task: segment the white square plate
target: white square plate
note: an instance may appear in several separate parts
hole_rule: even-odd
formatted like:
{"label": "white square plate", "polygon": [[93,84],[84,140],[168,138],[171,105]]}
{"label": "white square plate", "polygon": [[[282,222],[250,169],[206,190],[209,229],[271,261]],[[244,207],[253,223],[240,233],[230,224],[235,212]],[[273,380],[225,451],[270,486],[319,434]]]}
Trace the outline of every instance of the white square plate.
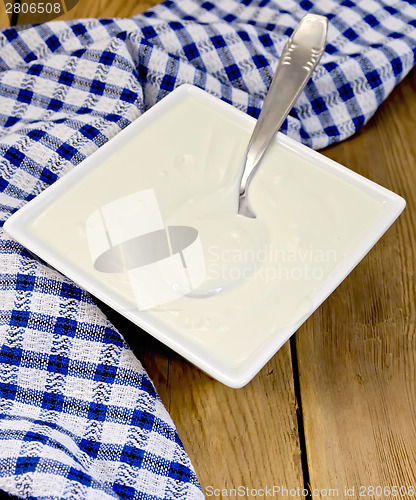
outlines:
{"label": "white square plate", "polygon": [[[207,264],[228,261],[222,272],[242,272],[241,262],[233,268],[243,249],[228,249],[208,263],[203,238],[187,219],[203,205],[207,213],[222,206],[218,199],[226,185],[226,196],[235,196],[241,160],[256,120],[194,86],[183,85],[162,100],[70,172],[27,204],[6,221],[5,230],[16,240],[101,300],[218,380],[232,387],[241,387],[247,383],[352,270],[400,214],[406,204],[402,198],[282,134],[277,135],[251,185],[254,205],[259,204],[263,187],[273,201],[267,225],[276,226],[284,251],[275,248],[276,261],[254,285],[249,277],[229,291],[207,298],[195,298],[192,294],[204,279]],[[147,237],[153,251],[142,253],[136,243]],[[182,203],[185,208],[175,220],[175,206]],[[308,271],[314,275],[307,279],[305,261],[313,266]],[[211,257],[220,247],[214,244],[209,250]],[[206,257],[202,266],[198,265],[201,255]],[[323,257],[322,269],[318,266],[319,256]]]}

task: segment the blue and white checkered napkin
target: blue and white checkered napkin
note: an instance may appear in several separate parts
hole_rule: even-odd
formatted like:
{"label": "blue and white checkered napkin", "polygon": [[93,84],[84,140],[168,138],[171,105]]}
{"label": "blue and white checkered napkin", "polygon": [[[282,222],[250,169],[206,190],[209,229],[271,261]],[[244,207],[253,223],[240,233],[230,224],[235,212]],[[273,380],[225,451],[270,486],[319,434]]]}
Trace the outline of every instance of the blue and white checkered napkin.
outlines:
{"label": "blue and white checkered napkin", "polygon": [[[67,172],[178,85],[187,82],[203,88],[256,117],[282,49],[290,33],[307,11],[327,15],[330,21],[327,47],[321,63],[283,128],[291,136],[317,149],[350,136],[370,118],[382,101],[414,65],[416,58],[416,7],[413,1],[333,0],[232,0],[210,1],[182,0],[167,2],[134,19],[98,20],[49,23],[18,32],[8,28],[0,34],[0,203],[2,220]],[[172,423],[145,371],[121,337],[96,306],[90,296],[1,232],[0,247],[0,355],[1,411],[0,430],[0,488],[18,497],[75,499],[136,498],[203,498],[197,479]]]}

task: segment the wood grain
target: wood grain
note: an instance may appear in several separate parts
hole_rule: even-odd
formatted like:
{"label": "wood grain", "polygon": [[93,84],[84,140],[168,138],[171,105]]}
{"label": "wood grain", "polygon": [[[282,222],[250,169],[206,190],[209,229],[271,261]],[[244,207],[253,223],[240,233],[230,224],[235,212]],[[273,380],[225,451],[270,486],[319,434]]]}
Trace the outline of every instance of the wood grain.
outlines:
{"label": "wood grain", "polygon": [[[416,313],[415,280],[416,217],[415,204],[416,182],[416,144],[414,138],[416,127],[416,72],[412,73],[393,93],[370,123],[355,137],[326,151],[327,155],[352,169],[401,194],[407,201],[407,208],[400,218],[364,260],[300,330],[297,343],[300,382],[309,471],[312,489],[335,488],[341,493],[346,486],[355,488],[355,499],[360,486],[416,486],[416,390],[415,367],[416,363],[415,320]],[[367,490],[363,498],[377,498]],[[313,498],[327,498],[318,494]],[[384,492],[380,498],[389,498]]]}
{"label": "wood grain", "polygon": [[206,492],[209,486],[221,489],[242,486],[251,490],[258,490],[264,487],[281,484],[292,488],[303,487],[303,479],[301,465],[296,414],[296,405],[291,366],[290,346],[286,345],[249,385],[239,390],[230,389],[202,374],[187,363],[177,360],[170,363],[167,393],[170,413],[177,426],[179,434],[196,468],[201,485]]}

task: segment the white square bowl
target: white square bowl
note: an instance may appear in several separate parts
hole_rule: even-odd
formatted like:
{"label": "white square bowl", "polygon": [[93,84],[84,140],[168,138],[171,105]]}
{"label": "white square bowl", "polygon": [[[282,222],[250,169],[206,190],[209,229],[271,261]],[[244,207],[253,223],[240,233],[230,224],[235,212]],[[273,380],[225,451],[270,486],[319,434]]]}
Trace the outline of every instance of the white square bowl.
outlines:
{"label": "white square bowl", "polygon": [[[156,281],[151,266],[143,266],[138,269],[97,270],[97,260],[127,238],[152,233],[163,234],[167,213],[158,211],[158,205],[175,190],[175,185],[154,186],[151,172],[168,173],[178,177],[177,182],[192,185],[193,162],[197,162],[203,187],[205,177],[213,176],[208,164],[222,161],[230,163],[231,178],[237,179],[242,157],[256,120],[192,85],[182,85],[149,110],[70,172],[23,207],[6,221],[5,230],[20,243],[78,284],[213,377],[232,388],[242,387],[249,381],[355,267],[404,209],[406,203],[401,197],[289,138],[279,133],[263,160],[277,170],[284,158],[292,163],[288,169],[296,169],[298,164],[307,169],[307,181],[299,179],[299,185],[315,185],[317,195],[330,212],[335,207],[349,225],[351,238],[330,270],[302,298],[307,307],[294,307],[289,319],[282,320],[282,309],[273,313],[274,304],[280,300],[271,290],[262,302],[253,299],[239,305],[243,318],[225,314],[221,316],[215,332],[205,327],[202,332],[195,322],[181,322],[174,318],[185,317],[197,299],[215,314],[222,298],[194,299],[181,292],[177,298],[169,296],[171,286],[162,292],[163,284]],[[365,219],[366,204],[353,210],[348,198],[335,200],[331,187],[331,182],[345,186],[346,193],[357,194],[377,208]],[[184,262],[183,253],[170,251],[171,260],[161,258],[169,270],[169,279],[181,281]],[[295,276],[290,276],[281,286],[280,294],[298,288]],[[143,220],[134,207],[141,203],[154,211]],[[325,226],[316,218],[315,237],[322,230],[322,242],[327,237]],[[112,215],[115,205],[123,216],[124,223]],[[260,318],[268,317],[267,331],[263,333]],[[240,324],[254,325],[243,336]],[[141,300],[151,297],[145,307],[138,307],[139,295]],[[135,289],[132,282],[146,283],[145,289]],[[296,205],[296,186],[295,182],[292,202]],[[314,207],[305,206],[304,211],[313,213]],[[207,207],[216,206],[207,197]],[[288,175],[284,169],[279,174],[280,178]],[[169,304],[167,308],[157,307],[164,302]],[[267,167],[262,165],[256,177]],[[330,184],[319,186],[322,179]]]}

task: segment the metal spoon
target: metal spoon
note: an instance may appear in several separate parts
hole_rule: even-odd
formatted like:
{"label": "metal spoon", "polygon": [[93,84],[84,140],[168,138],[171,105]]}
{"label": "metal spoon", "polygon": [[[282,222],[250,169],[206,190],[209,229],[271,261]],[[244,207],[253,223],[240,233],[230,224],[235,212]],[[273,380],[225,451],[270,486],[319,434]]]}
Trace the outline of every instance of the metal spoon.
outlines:
{"label": "metal spoon", "polygon": [[259,116],[248,145],[241,178],[238,214],[246,217],[255,218],[255,214],[251,208],[247,197],[249,185],[258,169],[260,162],[272,139],[279,129],[305,86],[321,57],[325,47],[328,21],[326,17],[313,14],[307,14],[302,19],[286,44],[284,48],[265,99]]}

